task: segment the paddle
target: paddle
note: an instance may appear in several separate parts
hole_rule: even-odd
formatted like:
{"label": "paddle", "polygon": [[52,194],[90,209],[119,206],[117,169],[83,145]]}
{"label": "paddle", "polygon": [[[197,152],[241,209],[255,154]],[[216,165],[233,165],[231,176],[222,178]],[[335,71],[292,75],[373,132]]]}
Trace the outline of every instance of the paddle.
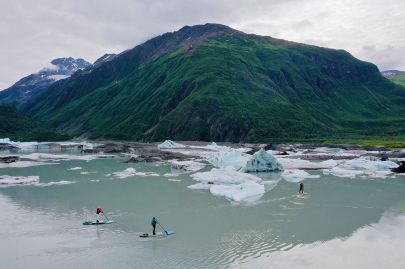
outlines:
{"label": "paddle", "polygon": [[158,220],[157,223],[163,230],[167,235],[168,233],[162,226]]}

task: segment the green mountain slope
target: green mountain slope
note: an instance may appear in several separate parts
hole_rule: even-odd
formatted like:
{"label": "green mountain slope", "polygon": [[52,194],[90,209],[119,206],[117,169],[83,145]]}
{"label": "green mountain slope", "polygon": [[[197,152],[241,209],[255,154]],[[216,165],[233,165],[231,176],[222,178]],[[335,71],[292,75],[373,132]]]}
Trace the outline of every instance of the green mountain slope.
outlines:
{"label": "green mountain slope", "polygon": [[25,106],[24,110],[35,118],[46,122],[71,135],[90,134],[94,138],[146,140],[162,140],[167,138],[179,140],[252,141],[284,140],[375,135],[405,135],[405,90],[381,76],[376,66],[356,59],[345,51],[328,49],[243,33],[222,25],[207,24],[190,27],[185,27],[176,32],[164,34],[144,43],[86,71],[78,72],[69,79],[58,82],[37,98]]}
{"label": "green mountain slope", "polygon": [[393,82],[404,87],[405,87],[405,76],[404,74],[400,74],[402,75],[388,76],[386,77],[391,80]]}
{"label": "green mountain slope", "polygon": [[40,141],[46,141],[63,140],[69,138],[65,135],[57,134],[51,130],[23,115],[13,106],[9,105],[0,105],[0,138],[9,138],[16,141],[31,141],[35,140]]}

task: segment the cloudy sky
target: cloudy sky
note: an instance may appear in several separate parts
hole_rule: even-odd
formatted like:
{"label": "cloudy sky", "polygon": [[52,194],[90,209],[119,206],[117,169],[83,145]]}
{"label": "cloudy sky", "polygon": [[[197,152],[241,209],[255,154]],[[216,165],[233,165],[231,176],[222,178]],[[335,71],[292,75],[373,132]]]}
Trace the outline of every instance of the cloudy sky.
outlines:
{"label": "cloudy sky", "polygon": [[54,58],[67,56],[80,57],[92,62],[105,53],[116,53],[136,45],[158,34],[179,29],[183,26],[212,22],[225,24],[248,33],[253,33],[322,46],[347,50],[358,58],[377,64],[380,70],[391,69],[405,69],[405,0],[399,0],[176,0],[70,0],[66,1],[44,0],[0,0],[0,90],[8,87],[21,77],[39,70]]}

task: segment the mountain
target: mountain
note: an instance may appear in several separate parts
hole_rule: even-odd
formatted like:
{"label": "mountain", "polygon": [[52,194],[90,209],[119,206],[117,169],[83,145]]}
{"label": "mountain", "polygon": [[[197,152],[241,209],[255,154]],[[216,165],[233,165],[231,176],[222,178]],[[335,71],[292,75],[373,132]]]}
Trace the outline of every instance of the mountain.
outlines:
{"label": "mountain", "polygon": [[56,133],[52,130],[36,122],[22,114],[12,105],[0,105],[0,138],[9,138],[15,141],[48,141],[63,140],[69,138],[65,135],[61,135]]}
{"label": "mountain", "polygon": [[393,70],[389,70],[381,72],[384,76],[392,81],[397,84],[405,87],[405,71]]}
{"label": "mountain", "polygon": [[53,85],[23,107],[24,111],[36,119],[41,120],[68,134],[77,136],[84,134],[93,138],[153,141],[166,139],[183,140],[247,141],[251,142],[339,137],[343,138],[381,135],[405,135],[405,89],[384,78],[375,65],[358,60],[344,50],[335,50],[281,40],[270,37],[247,34],[219,24],[204,24],[190,27],[186,26],[177,31],[158,36],[97,65],[75,73],[70,78]]}
{"label": "mountain", "polygon": [[20,105],[27,102],[32,98],[39,94],[58,80],[67,78],[77,71],[92,65],[83,59],[75,59],[71,57],[68,58],[58,58],[51,61],[51,66],[43,69],[38,72],[25,77],[21,79],[12,86],[0,92],[0,103],[7,104],[15,104]]}

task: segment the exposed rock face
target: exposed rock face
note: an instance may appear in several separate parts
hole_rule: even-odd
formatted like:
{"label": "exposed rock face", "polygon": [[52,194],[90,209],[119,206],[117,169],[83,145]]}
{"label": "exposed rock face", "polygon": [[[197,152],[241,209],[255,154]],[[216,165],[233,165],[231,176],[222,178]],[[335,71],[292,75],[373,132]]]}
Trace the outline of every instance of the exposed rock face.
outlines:
{"label": "exposed rock face", "polygon": [[405,173],[405,161],[401,161],[399,166],[397,168],[393,168],[392,171],[396,173]]}
{"label": "exposed rock face", "polygon": [[142,150],[137,150],[137,155],[130,158],[127,162],[132,162],[136,163],[141,162],[157,162],[169,160],[188,160],[193,158],[193,156],[185,155],[181,153],[177,153],[168,151],[162,151],[154,149],[146,149]]}
{"label": "exposed rock face", "polygon": [[82,59],[75,59],[71,57],[67,58],[59,58],[52,60],[51,65],[48,67],[44,68],[37,73],[32,74],[21,79],[12,86],[0,92],[0,103],[9,104],[14,104],[18,106],[29,101],[31,99],[36,96],[58,80],[67,78],[80,69],[84,69],[92,64]]}
{"label": "exposed rock face", "polygon": [[0,151],[9,150],[18,150],[18,147],[16,147],[7,143],[0,143]]}
{"label": "exposed rock face", "polygon": [[0,162],[3,163],[10,163],[18,161],[20,158],[17,156],[7,156],[3,157],[0,157]]}

